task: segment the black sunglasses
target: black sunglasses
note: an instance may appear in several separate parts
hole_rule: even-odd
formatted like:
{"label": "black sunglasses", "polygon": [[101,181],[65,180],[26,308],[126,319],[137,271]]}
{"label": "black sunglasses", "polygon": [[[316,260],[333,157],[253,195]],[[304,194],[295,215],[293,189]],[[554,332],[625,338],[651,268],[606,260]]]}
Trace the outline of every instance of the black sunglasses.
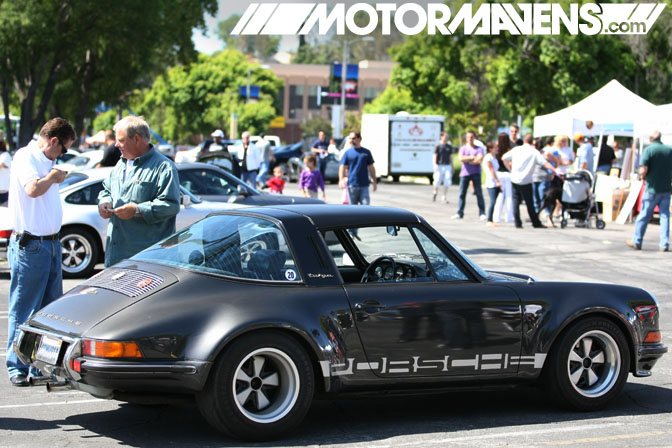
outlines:
{"label": "black sunglasses", "polygon": [[67,151],[67,149],[59,137],[56,137],[58,141],[62,148],[62,155],[66,153]]}

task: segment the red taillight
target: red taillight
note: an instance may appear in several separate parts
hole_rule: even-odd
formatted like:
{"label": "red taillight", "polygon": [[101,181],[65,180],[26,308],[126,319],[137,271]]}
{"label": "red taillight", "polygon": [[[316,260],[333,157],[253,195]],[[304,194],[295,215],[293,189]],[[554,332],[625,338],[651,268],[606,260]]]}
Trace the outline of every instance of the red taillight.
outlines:
{"label": "red taillight", "polygon": [[12,230],[0,230],[0,238],[10,238],[12,234]]}
{"label": "red taillight", "polygon": [[647,334],[647,335],[644,341],[646,343],[660,343],[662,339],[660,331],[652,331]]}
{"label": "red taillight", "polygon": [[70,368],[75,371],[79,373],[81,373],[81,362],[77,360],[73,359],[71,359],[70,362]]}

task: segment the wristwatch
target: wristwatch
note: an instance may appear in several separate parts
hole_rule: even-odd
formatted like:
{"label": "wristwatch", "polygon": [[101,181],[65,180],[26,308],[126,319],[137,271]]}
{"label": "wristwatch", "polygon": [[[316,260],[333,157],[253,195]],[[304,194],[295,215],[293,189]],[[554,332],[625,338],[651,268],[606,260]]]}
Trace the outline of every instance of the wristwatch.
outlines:
{"label": "wristwatch", "polygon": [[136,205],[135,211],[134,218],[138,218],[141,217],[141,214],[139,206],[136,204]]}

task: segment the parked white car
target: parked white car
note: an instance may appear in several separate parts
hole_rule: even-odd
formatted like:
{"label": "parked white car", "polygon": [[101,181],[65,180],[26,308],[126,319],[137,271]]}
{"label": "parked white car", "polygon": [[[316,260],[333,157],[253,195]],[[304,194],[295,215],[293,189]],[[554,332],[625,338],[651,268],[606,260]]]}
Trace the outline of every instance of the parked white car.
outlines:
{"label": "parked white car", "polygon": [[102,159],[105,151],[101,149],[81,153],[63,163],[58,165],[58,169],[68,172],[77,171],[81,171],[94,168]]}
{"label": "parked white car", "polygon": [[[98,195],[102,188],[102,181],[107,178],[112,168],[101,168],[80,172],[70,173],[60,187],[60,192],[63,208],[63,224],[60,232],[63,258],[63,277],[89,277],[98,263],[103,262],[108,221],[99,216],[97,202]],[[180,186],[182,202],[176,221],[176,230],[185,227],[213,212],[238,208],[243,205],[228,203],[203,201]],[[7,207],[0,207],[0,248],[6,248],[11,229],[10,219]]]}

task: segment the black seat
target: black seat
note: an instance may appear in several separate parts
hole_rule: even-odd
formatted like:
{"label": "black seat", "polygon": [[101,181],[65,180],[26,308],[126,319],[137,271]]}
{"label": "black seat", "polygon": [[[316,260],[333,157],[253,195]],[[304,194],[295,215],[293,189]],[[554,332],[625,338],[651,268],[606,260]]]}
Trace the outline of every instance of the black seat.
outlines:
{"label": "black seat", "polygon": [[286,255],[284,251],[276,250],[262,249],[254,253],[247,264],[247,269],[252,272],[256,279],[273,280],[278,280],[282,278],[280,270],[284,266],[286,259]]}

